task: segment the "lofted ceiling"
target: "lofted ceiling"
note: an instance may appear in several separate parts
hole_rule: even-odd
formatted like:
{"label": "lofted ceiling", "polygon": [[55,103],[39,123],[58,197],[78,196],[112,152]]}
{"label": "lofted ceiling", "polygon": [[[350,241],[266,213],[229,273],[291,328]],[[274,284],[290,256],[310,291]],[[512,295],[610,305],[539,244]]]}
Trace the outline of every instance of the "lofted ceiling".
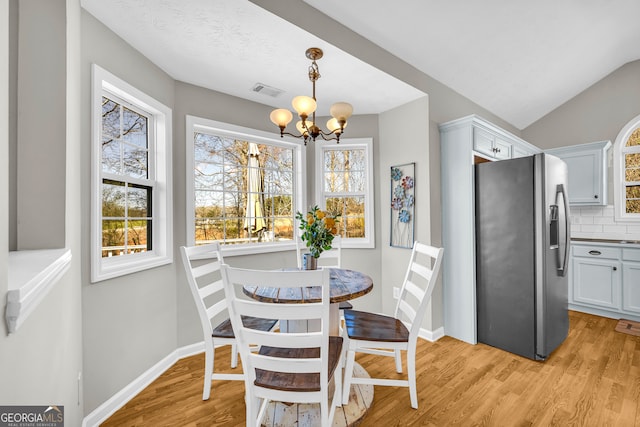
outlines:
{"label": "lofted ceiling", "polygon": [[[394,3],[366,0],[304,0],[308,4],[495,114],[519,129],[523,129],[626,63],[640,58],[640,0],[540,0],[533,2],[506,0],[459,0],[455,1],[409,0]],[[332,102],[347,101],[354,105],[354,114],[379,113],[423,96],[422,92],[373,67],[246,0],[82,0],[83,7],[175,79],[276,107],[290,107],[290,98],[300,94],[310,95],[311,85],[307,77],[308,62],[303,53],[310,46],[322,47],[326,55],[318,62],[322,77],[317,84],[318,112],[325,116]],[[251,91],[256,82],[279,89],[284,92],[275,98]]]}

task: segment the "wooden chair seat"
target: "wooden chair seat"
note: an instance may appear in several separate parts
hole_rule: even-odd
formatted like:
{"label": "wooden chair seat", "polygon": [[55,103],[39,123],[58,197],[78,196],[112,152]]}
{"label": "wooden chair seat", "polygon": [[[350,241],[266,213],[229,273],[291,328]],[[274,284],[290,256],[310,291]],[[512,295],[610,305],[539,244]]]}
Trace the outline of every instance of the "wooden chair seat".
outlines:
{"label": "wooden chair seat", "polygon": [[[263,331],[270,331],[278,321],[273,319],[265,319],[248,316],[242,316],[242,320],[245,327],[252,329]],[[212,334],[212,338],[235,338],[235,337],[230,319],[226,319],[213,329]]]}
{"label": "wooden chair seat", "polygon": [[409,331],[405,325],[399,320],[393,317],[378,314],[352,310],[345,310],[344,314],[346,330],[350,339],[386,342],[408,342],[409,338]]}
{"label": "wooden chair seat", "polygon": [[[320,373],[287,373],[267,371],[260,369],[256,369],[256,379],[254,383],[256,386],[268,388],[276,390],[308,392],[315,391],[320,391]],[[259,354],[267,356],[283,358],[320,358],[320,348],[305,348],[293,349],[262,346],[259,351]],[[331,378],[339,361],[342,350],[343,339],[341,337],[329,336],[329,366],[328,376]]]}

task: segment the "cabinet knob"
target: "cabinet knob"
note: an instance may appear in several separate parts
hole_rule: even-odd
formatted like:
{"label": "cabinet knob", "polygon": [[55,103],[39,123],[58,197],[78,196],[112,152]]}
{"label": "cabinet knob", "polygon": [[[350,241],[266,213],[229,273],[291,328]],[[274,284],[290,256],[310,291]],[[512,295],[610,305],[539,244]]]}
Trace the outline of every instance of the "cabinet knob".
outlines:
{"label": "cabinet knob", "polygon": [[598,195],[594,195],[594,198],[597,199],[598,199]]}
{"label": "cabinet knob", "polygon": [[617,267],[614,266],[612,267],[613,271],[617,271]]}

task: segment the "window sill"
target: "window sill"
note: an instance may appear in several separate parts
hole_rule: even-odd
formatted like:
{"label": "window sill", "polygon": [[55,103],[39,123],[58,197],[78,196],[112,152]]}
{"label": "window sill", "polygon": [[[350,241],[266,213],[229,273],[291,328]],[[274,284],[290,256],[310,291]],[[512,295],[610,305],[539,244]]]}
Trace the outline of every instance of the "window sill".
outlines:
{"label": "window sill", "polygon": [[50,250],[33,250],[13,251],[9,253],[8,262],[8,290],[5,317],[9,333],[14,333],[29,315],[37,306],[48,292],[59,280],[65,272],[69,269],[72,256],[70,249],[52,249]]}

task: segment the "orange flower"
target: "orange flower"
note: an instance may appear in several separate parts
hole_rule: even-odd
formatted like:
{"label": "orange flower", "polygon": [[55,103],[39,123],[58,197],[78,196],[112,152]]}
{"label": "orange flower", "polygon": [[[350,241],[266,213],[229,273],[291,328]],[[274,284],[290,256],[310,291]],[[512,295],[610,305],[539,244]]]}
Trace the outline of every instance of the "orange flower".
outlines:
{"label": "orange flower", "polygon": [[320,220],[324,218],[326,214],[325,213],[324,211],[320,210],[318,210],[316,214],[317,218]]}
{"label": "orange flower", "polygon": [[[335,225],[335,219],[330,217],[325,217],[325,219],[324,219],[326,227],[330,229],[333,229]],[[335,234],[334,232],[333,234]]]}

